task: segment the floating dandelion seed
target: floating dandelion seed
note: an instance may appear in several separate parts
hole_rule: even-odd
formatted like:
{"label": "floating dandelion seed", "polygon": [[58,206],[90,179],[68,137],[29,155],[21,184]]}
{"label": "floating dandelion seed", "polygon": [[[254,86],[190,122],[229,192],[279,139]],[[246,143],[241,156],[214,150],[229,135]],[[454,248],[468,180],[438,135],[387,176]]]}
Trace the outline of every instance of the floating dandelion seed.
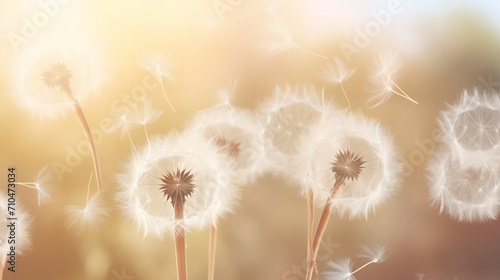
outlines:
{"label": "floating dandelion seed", "polygon": [[351,105],[348,97],[343,85],[343,82],[351,78],[355,71],[355,69],[347,68],[343,61],[338,58],[334,58],[334,64],[330,63],[324,68],[320,71],[320,77],[326,82],[333,85],[339,84],[348,103],[349,108],[351,111]]}
{"label": "floating dandelion seed", "polygon": [[317,53],[303,47],[295,42],[291,33],[286,25],[276,13],[270,13],[271,20],[267,24],[267,30],[270,30],[269,39],[261,41],[258,45],[264,52],[271,55],[280,53],[294,48],[299,49],[310,54],[324,59],[328,59],[328,57]]}
{"label": "floating dandelion seed", "polygon": [[22,186],[36,190],[37,195],[38,207],[44,202],[50,201],[51,197],[50,197],[53,187],[52,183],[54,174],[48,170],[48,166],[45,166],[39,170],[35,177],[33,182],[16,182],[16,185]]}
{"label": "floating dandelion seed", "polygon": [[371,264],[384,262],[385,258],[385,247],[381,246],[375,246],[371,247],[363,246],[362,249],[361,257],[368,258],[370,261],[366,263],[357,269],[353,271],[353,265],[350,259],[348,258],[343,259],[338,262],[332,262],[328,263],[330,271],[323,273],[324,279],[331,280],[356,280],[355,274]]}
{"label": "floating dandelion seed", "polygon": [[88,229],[93,231],[98,230],[105,221],[108,214],[105,209],[104,204],[101,197],[101,193],[99,191],[90,197],[90,190],[92,175],[91,175],[88,183],[87,190],[87,198],[85,207],[77,206],[67,206],[66,209],[67,218],[66,219],[66,227],[70,230],[74,231],[76,235],[81,235],[84,231]]}
{"label": "floating dandelion seed", "polygon": [[379,55],[375,71],[372,76],[373,85],[373,89],[371,89],[373,96],[368,99],[367,103],[372,103],[371,107],[376,107],[388,101],[389,98],[394,94],[404,98],[418,105],[418,102],[414,100],[403,91],[395,82],[397,74],[402,66],[400,60],[394,52],[386,52]]}
{"label": "floating dandelion seed", "polygon": [[110,130],[111,132],[119,130],[122,138],[126,134],[134,150],[137,150],[133,142],[130,134],[130,130],[138,126],[142,126],[145,135],[149,142],[150,141],[148,133],[146,127],[147,125],[156,121],[159,119],[163,112],[162,110],[154,110],[149,99],[145,98],[142,103],[142,107],[137,104],[133,104],[131,108],[127,113],[123,113],[117,116],[115,120],[114,126]]}
{"label": "floating dandelion seed", "polygon": [[174,70],[176,69],[177,55],[171,52],[154,55],[150,55],[146,57],[140,61],[140,65],[152,75],[159,82],[164,96],[168,104],[174,113],[176,111],[166,93],[163,80],[166,78],[172,81],[175,79]]}
{"label": "floating dandelion seed", "polygon": [[108,214],[104,207],[104,204],[101,198],[99,193],[92,195],[84,207],[78,206],[66,206],[66,213],[67,217],[66,220],[66,224],[67,228],[75,233],[75,234],[80,235],[86,230],[95,231],[99,229],[106,220]]}
{"label": "floating dandelion seed", "polygon": [[456,104],[448,106],[447,110],[442,111],[438,121],[442,131],[440,138],[450,151],[452,159],[464,164],[481,166],[495,164],[500,161],[500,93],[494,92],[479,92],[476,88],[471,92],[465,90],[462,95],[460,101]]}

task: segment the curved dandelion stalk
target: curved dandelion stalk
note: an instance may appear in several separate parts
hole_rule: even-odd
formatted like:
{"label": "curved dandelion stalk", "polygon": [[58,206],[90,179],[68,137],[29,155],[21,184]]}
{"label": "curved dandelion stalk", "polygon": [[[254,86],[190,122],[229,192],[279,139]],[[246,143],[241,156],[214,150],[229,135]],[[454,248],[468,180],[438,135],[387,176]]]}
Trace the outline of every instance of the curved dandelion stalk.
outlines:
{"label": "curved dandelion stalk", "polygon": [[312,128],[322,133],[314,133],[305,143],[313,147],[303,155],[304,159],[307,163],[307,181],[314,194],[315,200],[321,204],[323,208],[312,243],[307,267],[306,280],[311,280],[314,272],[319,273],[316,264],[316,260],[322,239],[333,210],[337,210],[341,216],[348,213],[351,218],[363,215],[367,218],[368,213],[393,193],[398,183],[399,165],[397,161],[391,138],[387,136],[377,123],[352,113],[340,112],[333,118]]}
{"label": "curved dandelion stalk", "polygon": [[215,227],[216,221],[232,210],[232,205],[236,197],[236,189],[232,188],[231,180],[233,176],[230,163],[228,158],[220,155],[214,143],[205,139],[197,134],[172,134],[166,137],[153,138],[145,147],[135,152],[126,172],[118,177],[121,190],[118,194],[118,199],[127,215],[144,231],[144,235],[152,234],[159,238],[163,238],[167,232],[172,234],[174,238],[176,259],[177,275],[177,280],[186,280],[188,276],[186,256],[186,231],[195,228]]}
{"label": "curved dandelion stalk", "polygon": [[94,171],[96,175],[97,185],[98,191],[100,191],[102,186],[102,181],[101,177],[100,164],[93,137],[91,131],[84,113],[70,86],[70,81],[73,75],[64,63],[56,63],[42,73],[43,81],[47,87],[51,88],[58,87],[64,92],[71,101],[73,109],[81,126],[90,147],[94,167]]}

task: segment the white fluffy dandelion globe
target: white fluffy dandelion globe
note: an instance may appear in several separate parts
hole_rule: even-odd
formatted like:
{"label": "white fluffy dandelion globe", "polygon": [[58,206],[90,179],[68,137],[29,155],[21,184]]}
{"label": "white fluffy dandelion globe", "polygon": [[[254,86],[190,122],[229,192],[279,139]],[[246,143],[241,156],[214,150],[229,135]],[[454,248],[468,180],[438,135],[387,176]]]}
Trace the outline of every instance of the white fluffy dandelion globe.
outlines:
{"label": "white fluffy dandelion globe", "polygon": [[431,201],[440,207],[440,212],[448,213],[452,217],[459,221],[468,222],[480,221],[496,219],[500,209],[500,166],[498,163],[493,165],[464,164],[459,161],[454,160],[450,150],[444,149],[436,154],[428,166],[430,186],[430,191]]}
{"label": "white fluffy dandelion globe", "polygon": [[235,184],[247,184],[252,182],[260,175],[264,172],[269,165],[266,158],[264,140],[260,135],[262,128],[262,124],[260,119],[256,114],[246,110],[234,108],[221,107],[217,107],[205,111],[199,112],[188,126],[188,130],[192,133],[197,133],[207,138],[208,141],[213,141],[219,149],[222,154],[228,156],[233,163],[234,171],[234,180]]}
{"label": "white fluffy dandelion globe", "polygon": [[334,107],[330,102],[326,100],[323,92],[318,92],[314,87],[292,87],[288,85],[282,88],[277,87],[272,98],[261,106],[261,111],[265,117],[263,134],[267,144],[267,153],[270,161],[279,169],[284,166],[288,165],[290,158],[300,153],[302,142],[311,132],[311,127],[315,124],[325,119],[335,111]]}
{"label": "white fluffy dandelion globe", "polygon": [[344,112],[337,115],[315,128],[318,132],[308,141],[310,151],[304,150],[304,171],[307,177],[305,186],[312,187],[316,203],[324,205],[331,195],[334,185],[340,181],[341,185],[333,200],[331,207],[341,215],[353,218],[360,216],[366,217],[372,211],[394,193],[399,185],[401,166],[397,159],[397,152],[394,146],[392,139],[379,123],[368,119],[360,115]]}
{"label": "white fluffy dandelion globe", "polygon": [[[137,151],[129,160],[123,173],[118,176],[119,188],[117,199],[123,211],[145,235],[152,235],[162,239],[168,232],[172,233],[178,225],[187,230],[202,228],[215,224],[222,218],[231,211],[237,197],[237,190],[231,183],[231,163],[226,156],[221,156],[215,144],[196,134],[170,134],[170,135],[152,139],[150,143]],[[176,218],[174,214],[174,203],[183,203],[183,218]]]}
{"label": "white fluffy dandelion globe", "polygon": [[446,111],[443,111],[439,119],[439,123],[442,129],[442,134],[441,139],[449,148],[452,158],[464,163],[480,166],[484,164],[493,164],[500,161],[500,93],[496,92],[481,92],[475,89],[471,92],[465,90],[458,103],[450,106]]}
{"label": "white fluffy dandelion globe", "polygon": [[13,72],[11,94],[21,107],[41,118],[55,118],[71,110],[73,105],[72,98],[76,99],[79,103],[83,103],[91,96],[98,93],[103,81],[103,64],[99,54],[84,42],[68,38],[64,40],[59,39],[51,40],[44,40],[29,46],[19,53]]}

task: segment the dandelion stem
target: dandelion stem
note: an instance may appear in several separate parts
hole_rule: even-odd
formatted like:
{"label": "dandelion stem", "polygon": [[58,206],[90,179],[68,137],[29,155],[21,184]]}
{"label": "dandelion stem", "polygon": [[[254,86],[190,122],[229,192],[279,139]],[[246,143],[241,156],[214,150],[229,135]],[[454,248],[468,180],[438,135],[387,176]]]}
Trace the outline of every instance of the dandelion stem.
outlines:
{"label": "dandelion stem", "polygon": [[147,125],[143,124],[143,128],[145,135],[147,139],[148,145],[150,145],[150,139],[148,135],[147,128],[146,130],[146,126]]}
{"label": "dandelion stem", "polygon": [[204,34],[202,38],[198,44],[197,45],[196,50],[195,48],[195,53],[199,53],[198,52],[201,46],[205,40],[208,35],[209,31],[208,29]]}
{"label": "dandelion stem", "polygon": [[391,79],[391,83],[399,90],[402,92],[400,93],[395,91],[391,89],[392,92],[397,94],[404,98],[405,98],[410,101],[416,104],[418,104],[418,102],[413,99],[408,95]]}
{"label": "dandelion stem", "polygon": [[340,82],[340,85],[344,95],[348,103],[350,113],[352,110],[352,108],[348,97],[347,96],[347,95],[342,82]]}
{"label": "dandelion stem", "polygon": [[308,53],[321,58],[325,59],[329,59],[329,57],[322,55],[305,48],[302,46],[294,42],[292,42],[296,47]]}
{"label": "dandelion stem", "polygon": [[2,260],[0,264],[0,280],[4,279],[3,278],[4,270],[6,262],[6,258],[4,257],[1,258]]}
{"label": "dandelion stem", "polygon": [[126,119],[122,120],[124,121],[125,129],[129,140],[135,152],[137,152],[137,150],[133,142],[128,128],[127,121]]}
{"label": "dandelion stem", "polygon": [[357,269],[350,274],[354,274],[358,272],[369,265],[373,263],[377,263],[375,261],[371,261],[367,263]]}
{"label": "dandelion stem", "polygon": [[67,92],[72,98],[73,103],[73,107],[82,128],[86,137],[90,147],[93,160],[94,168],[97,180],[97,186],[98,192],[101,190],[102,184],[100,168],[100,164],[93,137],[89,126],[85,116],[81,107],[78,101],[72,97],[71,93]]}
{"label": "dandelion stem", "polygon": [[86,205],[87,205],[89,200],[90,194],[90,188],[92,176],[93,174],[91,173],[88,184],[87,190]]}
{"label": "dandelion stem", "polygon": [[208,280],[214,280],[215,268],[215,260],[217,240],[217,229],[215,225],[211,225],[209,239],[209,255],[208,266],[209,264],[208,271]]}
{"label": "dandelion stem", "polygon": [[161,88],[165,98],[173,112],[176,113],[176,111],[170,101],[165,91],[162,77],[159,75],[157,75],[157,78],[161,86]]}
{"label": "dandelion stem", "polygon": [[314,218],[314,210],[313,208],[314,196],[311,188],[308,188],[307,193],[307,208],[308,212],[307,221],[307,259],[310,260],[312,251],[313,226]]}
{"label": "dandelion stem", "polygon": [[175,217],[177,224],[175,228],[175,250],[176,254],[177,274],[177,280],[187,280],[186,250],[185,234],[182,222],[184,215],[184,203],[177,203],[173,205],[174,207]]}
{"label": "dandelion stem", "polygon": [[[336,180],[330,196],[327,201],[325,205],[317,227],[316,231],[312,245],[312,254],[310,259],[308,265],[306,276],[306,280],[312,280],[313,270],[316,266],[316,259],[320,246],[321,241],[327,226],[329,220],[331,215],[331,207],[333,200],[344,181],[345,180]],[[318,272],[316,268],[316,275]]]}

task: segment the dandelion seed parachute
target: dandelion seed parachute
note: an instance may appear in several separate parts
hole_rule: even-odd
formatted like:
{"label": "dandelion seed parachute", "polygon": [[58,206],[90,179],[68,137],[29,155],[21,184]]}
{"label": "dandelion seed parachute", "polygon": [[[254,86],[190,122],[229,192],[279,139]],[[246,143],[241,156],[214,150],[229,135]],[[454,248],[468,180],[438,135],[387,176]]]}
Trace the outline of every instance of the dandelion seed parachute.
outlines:
{"label": "dandelion seed parachute", "polygon": [[[119,190],[117,198],[122,210],[144,234],[162,238],[168,233],[174,233],[176,226],[180,225],[186,230],[200,229],[212,225],[232,211],[237,195],[237,190],[231,182],[232,174],[232,164],[228,157],[221,156],[217,147],[214,143],[198,135],[184,133],[180,134],[173,133],[168,135],[151,139],[151,143],[135,152],[127,163],[124,171],[118,175]],[[184,208],[184,217],[181,221],[174,218],[174,211],[173,202],[160,188],[166,184],[162,179],[177,174],[177,172],[189,173],[190,178],[189,184],[194,186],[192,192],[187,193]]]}
{"label": "dandelion seed parachute", "polygon": [[78,40],[54,40],[49,42],[46,40],[30,45],[20,53],[13,71],[11,95],[21,107],[42,119],[45,118],[54,119],[65,114],[73,109],[73,102],[63,87],[56,85],[58,81],[62,81],[66,76],[67,85],[71,88],[73,98],[82,104],[93,96],[98,94],[105,78],[103,71],[104,66],[99,54],[90,46]]}
{"label": "dandelion seed parachute", "polygon": [[66,227],[77,235],[81,235],[85,230],[89,230],[94,231],[99,229],[105,221],[108,215],[103,203],[101,195],[103,194],[97,193],[92,196],[84,207],[78,206],[67,206],[65,211],[67,216],[66,221]]}
{"label": "dandelion seed parachute", "polygon": [[356,280],[356,278],[352,272],[352,268],[353,266],[351,261],[348,257],[337,262],[329,262],[328,265],[331,271],[330,271],[323,273],[323,279],[330,280]]}
{"label": "dandelion seed parachute", "polygon": [[315,127],[316,133],[312,133],[303,150],[302,158],[305,166],[302,172],[307,178],[305,185],[311,187],[317,204],[324,205],[329,198],[336,180],[341,179],[343,183],[337,193],[331,206],[342,216],[347,216],[351,219],[361,215],[367,218],[368,214],[393,194],[397,189],[400,182],[400,174],[401,166],[398,161],[398,157],[392,139],[381,125],[358,114],[344,112],[338,114]]}
{"label": "dandelion seed parachute", "polygon": [[388,101],[391,96],[395,94],[412,102],[418,104],[418,103],[406,94],[396,83],[397,74],[402,66],[402,64],[398,56],[393,52],[387,51],[379,55],[375,71],[373,73],[371,78],[372,82],[372,88],[370,89],[371,97],[367,99],[366,103],[371,104],[371,108],[379,106]]}

